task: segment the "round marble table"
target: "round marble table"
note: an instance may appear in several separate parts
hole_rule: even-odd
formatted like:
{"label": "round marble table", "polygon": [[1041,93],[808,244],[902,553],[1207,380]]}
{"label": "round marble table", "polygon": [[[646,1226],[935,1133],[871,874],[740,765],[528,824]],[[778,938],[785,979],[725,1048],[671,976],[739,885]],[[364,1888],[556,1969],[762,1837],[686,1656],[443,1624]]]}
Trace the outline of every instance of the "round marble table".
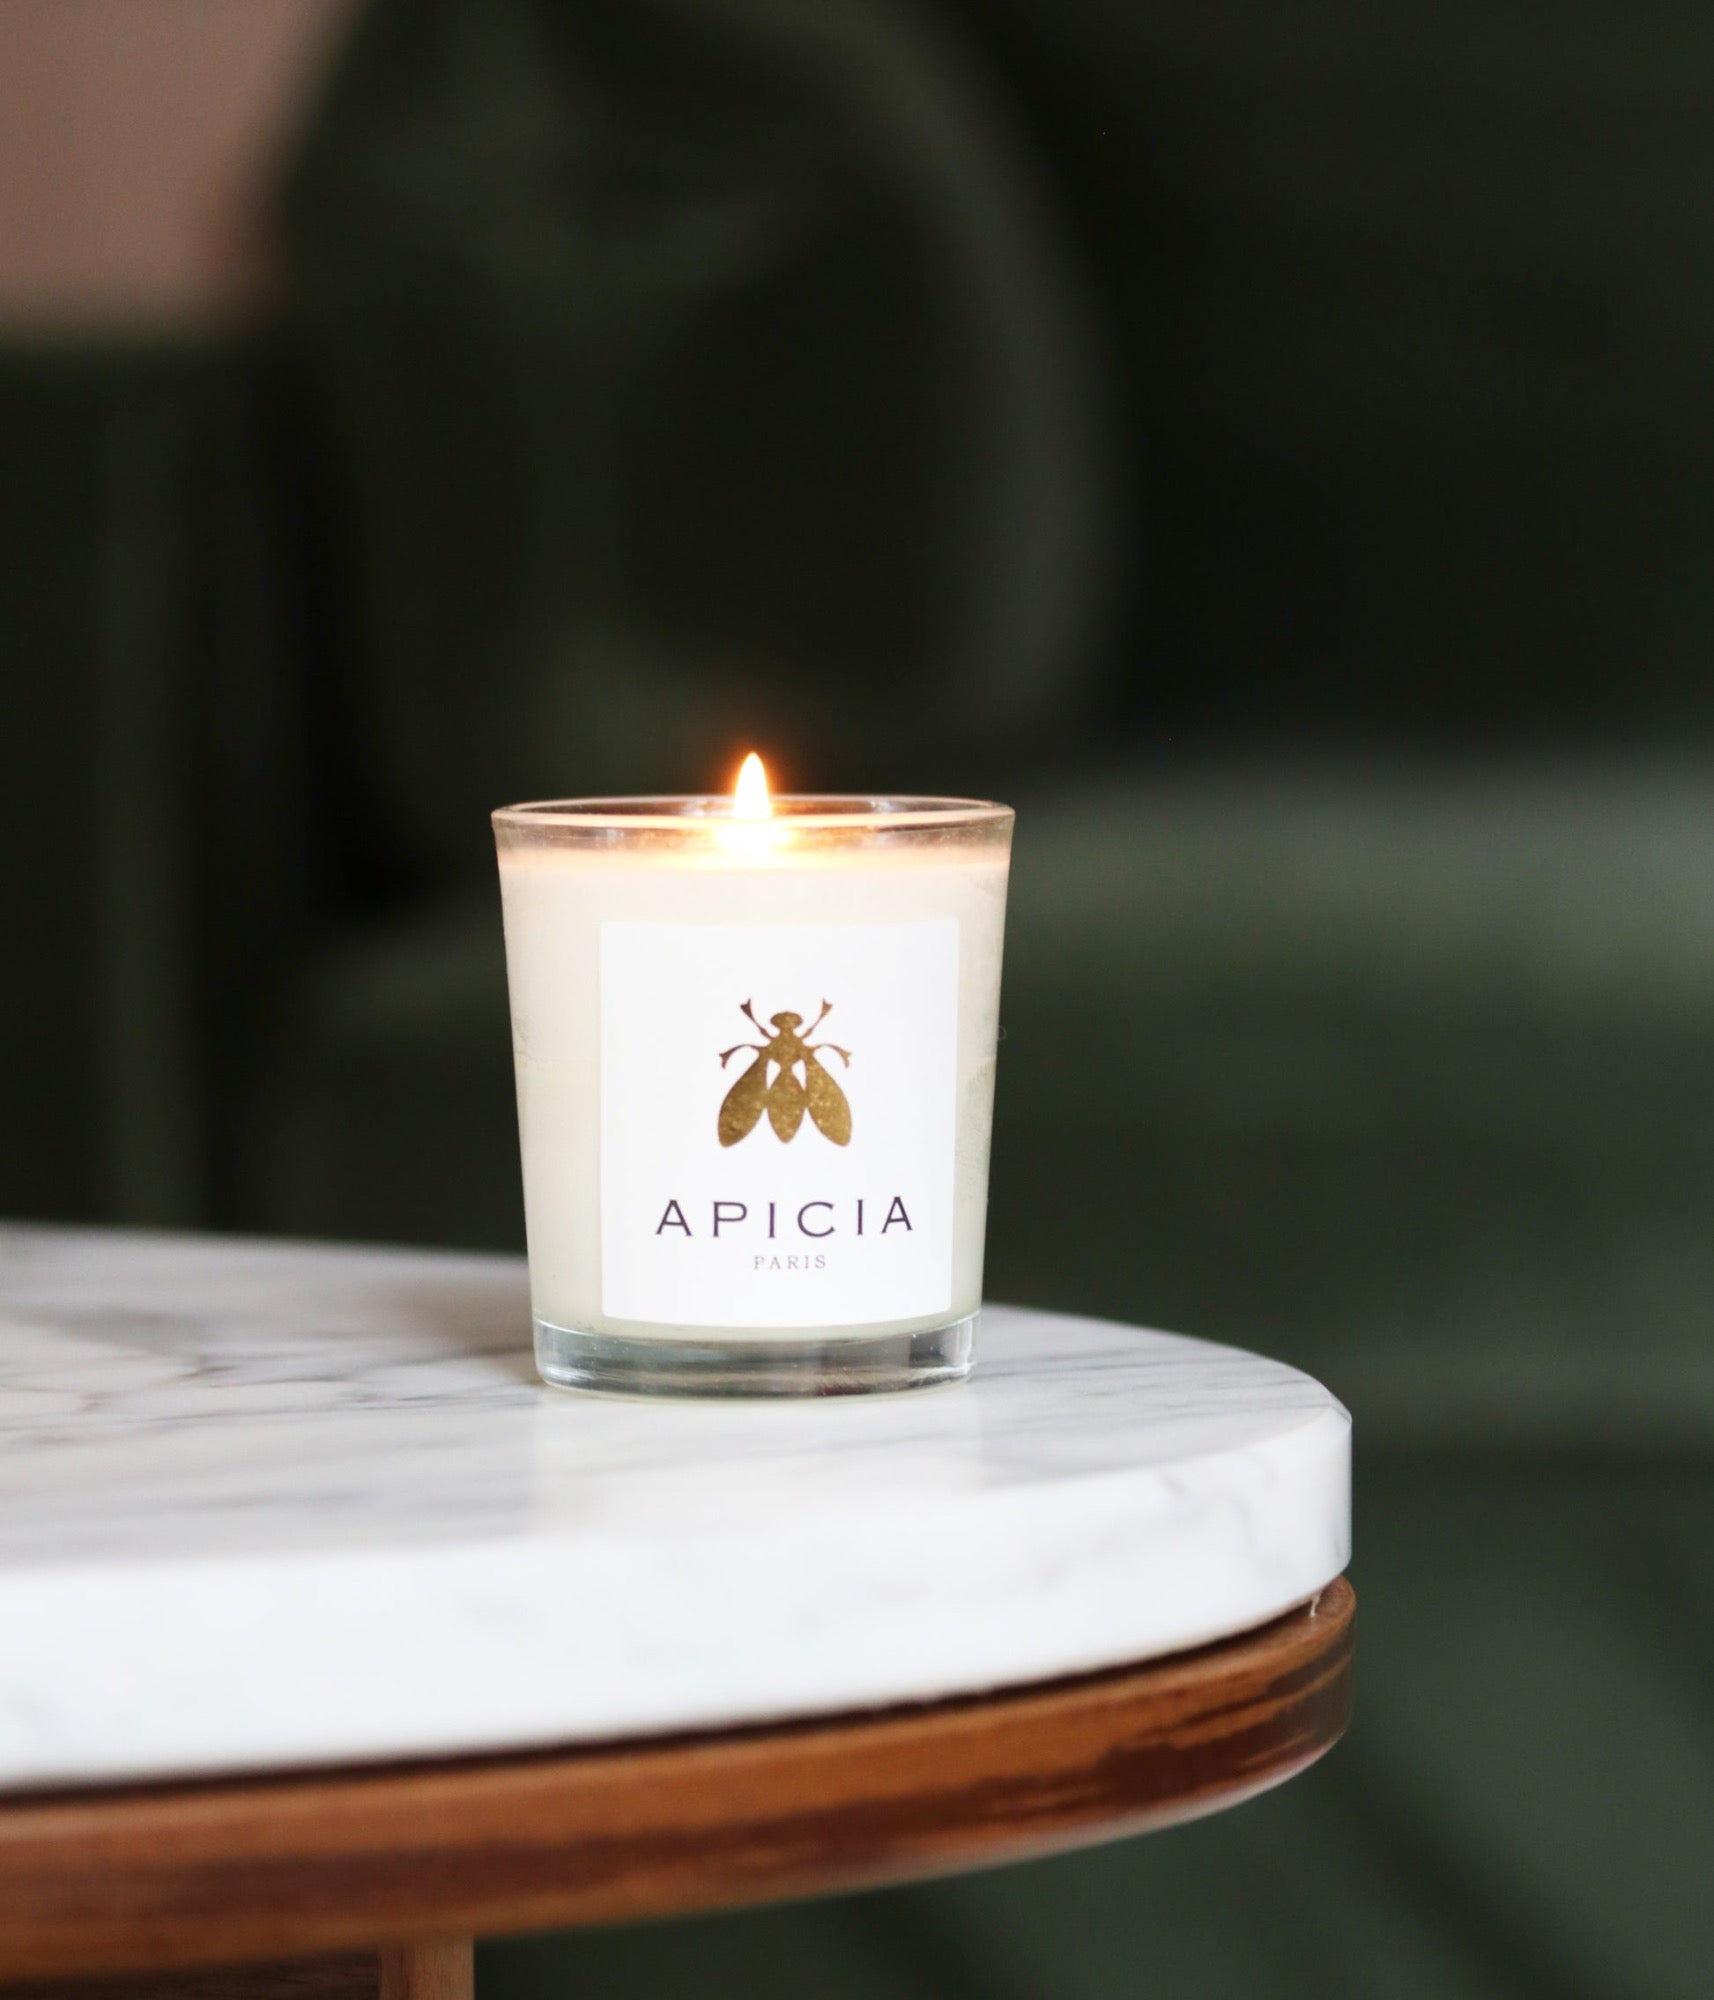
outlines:
{"label": "round marble table", "polygon": [[[1233,1802],[1298,1771],[1339,1736],[1350,1704],[1349,1418],[1323,1388],[1282,1364],[1190,1339],[1053,1315],[989,1308],[974,1381],[951,1390],[806,1404],[639,1404],[555,1394],[533,1380],[523,1268],[508,1260],[13,1227],[0,1230],[0,1979],[59,1976],[381,1947],[385,1989],[451,1998],[467,1980],[468,1935],[740,1902],[942,1870],[1141,1829]],[[373,1990],[374,1956],[323,1962],[322,1991]]]}

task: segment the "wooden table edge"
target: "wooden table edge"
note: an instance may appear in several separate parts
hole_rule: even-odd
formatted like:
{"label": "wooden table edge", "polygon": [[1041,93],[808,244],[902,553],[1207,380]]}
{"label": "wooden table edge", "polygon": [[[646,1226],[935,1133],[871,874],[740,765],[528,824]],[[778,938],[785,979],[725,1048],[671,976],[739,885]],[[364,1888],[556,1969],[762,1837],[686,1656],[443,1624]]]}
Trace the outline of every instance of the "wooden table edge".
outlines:
{"label": "wooden table edge", "polygon": [[0,1798],[0,1979],[13,1981],[281,1959],[532,1930],[610,1922],[856,1888],[1040,1855],[1193,1819],[1284,1781],[1320,1757],[1343,1733],[1351,1713],[1355,1594],[1342,1577],[1307,1604],[1248,1634],[1194,1651],[1099,1673],[926,1704],[707,1734],[479,1758]]}

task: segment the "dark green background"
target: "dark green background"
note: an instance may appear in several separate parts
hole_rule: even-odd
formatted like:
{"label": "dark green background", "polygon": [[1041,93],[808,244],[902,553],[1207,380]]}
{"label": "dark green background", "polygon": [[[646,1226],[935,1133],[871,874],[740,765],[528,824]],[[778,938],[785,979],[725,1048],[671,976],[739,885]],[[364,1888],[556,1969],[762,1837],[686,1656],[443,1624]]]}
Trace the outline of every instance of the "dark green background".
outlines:
{"label": "dark green background", "polygon": [[995,1149],[990,1292],[1238,1339],[1321,1372],[1356,1412],[1361,1630],[1358,1724],[1331,1761],[1281,1794],[1189,1831],[967,1881],[771,1912],[489,1949],[486,1991],[866,1995],[1701,1995],[1714,1942],[1714,1589],[1705,1544],[1714,1489],[1714,790],[1714,282],[1714,16],[1666,6],[948,4],[390,0],[371,9],[298,142],[280,201],[291,276],[278,312],[242,334],[6,341],[0,364],[0,727],[6,744],[3,1209],[25,1215],[516,1247],[521,1229],[489,807],[520,796],[716,784],[751,742],[794,784],[997,793],[1020,806]]}

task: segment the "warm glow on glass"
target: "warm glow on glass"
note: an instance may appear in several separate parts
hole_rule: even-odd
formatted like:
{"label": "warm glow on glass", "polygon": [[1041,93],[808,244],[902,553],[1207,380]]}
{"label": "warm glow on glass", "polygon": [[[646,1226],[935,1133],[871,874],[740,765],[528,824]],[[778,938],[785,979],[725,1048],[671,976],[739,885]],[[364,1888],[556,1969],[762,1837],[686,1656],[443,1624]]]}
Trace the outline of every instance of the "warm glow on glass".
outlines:
{"label": "warm glow on glass", "polygon": [[751,751],[744,760],[734,788],[732,813],[734,818],[740,820],[761,820],[770,817],[772,811],[767,774],[759,755]]}

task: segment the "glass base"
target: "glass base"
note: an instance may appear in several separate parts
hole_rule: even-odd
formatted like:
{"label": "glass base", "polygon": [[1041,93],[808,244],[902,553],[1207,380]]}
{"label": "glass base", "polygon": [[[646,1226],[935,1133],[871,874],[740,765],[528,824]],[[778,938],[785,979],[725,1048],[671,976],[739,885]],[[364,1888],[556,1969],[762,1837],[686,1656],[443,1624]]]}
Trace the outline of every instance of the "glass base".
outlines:
{"label": "glass base", "polygon": [[684,1338],[643,1338],[585,1331],[535,1320],[535,1355],[542,1380],[555,1387],[633,1396],[716,1397],[809,1397],[906,1390],[960,1380],[972,1370],[977,1313],[940,1329],[870,1338],[701,1341]]}

